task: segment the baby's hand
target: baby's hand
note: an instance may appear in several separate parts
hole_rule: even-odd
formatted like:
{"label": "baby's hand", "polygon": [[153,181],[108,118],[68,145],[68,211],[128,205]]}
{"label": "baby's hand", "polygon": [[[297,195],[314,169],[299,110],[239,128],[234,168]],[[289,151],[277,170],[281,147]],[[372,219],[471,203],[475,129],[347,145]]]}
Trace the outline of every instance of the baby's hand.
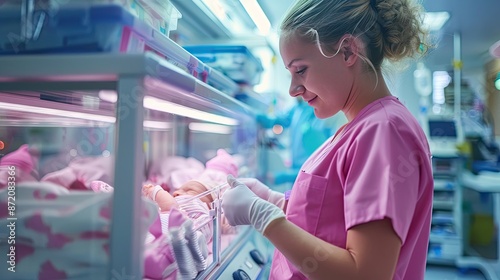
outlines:
{"label": "baby's hand", "polygon": [[176,201],[171,194],[164,190],[160,185],[147,184],[142,186],[142,194],[153,201],[158,205],[161,211],[168,211],[174,206],[178,206],[177,202]]}
{"label": "baby's hand", "polygon": [[153,200],[155,199],[151,196],[152,194],[154,189],[154,185],[150,184],[147,184],[142,187],[142,194],[147,197]]}

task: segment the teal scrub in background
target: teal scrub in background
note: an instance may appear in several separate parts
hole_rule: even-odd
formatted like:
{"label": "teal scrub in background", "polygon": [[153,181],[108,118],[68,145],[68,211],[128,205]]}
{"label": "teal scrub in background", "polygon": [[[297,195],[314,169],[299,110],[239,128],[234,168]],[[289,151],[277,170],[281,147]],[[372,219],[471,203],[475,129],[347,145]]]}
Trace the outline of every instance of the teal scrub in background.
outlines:
{"label": "teal scrub in background", "polygon": [[302,165],[309,156],[327,139],[336,132],[338,128],[348,121],[342,113],[340,113],[328,119],[320,119],[315,116],[314,112],[314,108],[310,106],[299,97],[295,105],[288,111],[284,114],[273,118],[265,116],[258,116],[258,122],[265,128],[270,128],[274,125],[280,125],[289,130],[290,143],[289,147],[291,158],[291,164],[290,169],[274,174],[274,184],[293,183]]}

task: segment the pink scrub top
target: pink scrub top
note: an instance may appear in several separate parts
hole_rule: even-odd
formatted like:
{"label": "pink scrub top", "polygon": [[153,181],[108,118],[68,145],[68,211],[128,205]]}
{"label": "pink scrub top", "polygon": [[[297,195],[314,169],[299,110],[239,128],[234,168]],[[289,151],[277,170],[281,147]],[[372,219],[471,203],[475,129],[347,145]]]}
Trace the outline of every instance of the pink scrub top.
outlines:
{"label": "pink scrub top", "polygon": [[[403,104],[393,95],[376,100],[361,110],[359,114],[336,136],[329,139],[304,163],[293,186],[288,203],[286,216],[288,220],[317,237],[338,247],[346,248],[347,231],[357,225],[386,218],[391,219],[394,230],[402,241],[402,246],[393,279],[424,279],[427,251],[430,232],[433,194],[433,181],[431,165],[431,156],[426,136],[418,123]],[[276,249],[269,279],[308,279]],[[301,265],[304,271],[311,270],[322,260],[320,249],[317,255],[305,259]]]}

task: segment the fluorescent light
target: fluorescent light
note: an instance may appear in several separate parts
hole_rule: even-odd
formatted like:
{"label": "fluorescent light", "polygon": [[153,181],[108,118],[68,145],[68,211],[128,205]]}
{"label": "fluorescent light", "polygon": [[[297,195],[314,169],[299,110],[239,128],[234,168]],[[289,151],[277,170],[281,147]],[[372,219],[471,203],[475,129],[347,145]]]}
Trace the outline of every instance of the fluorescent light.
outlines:
{"label": "fluorescent light", "polygon": [[240,0],[240,2],[243,6],[248,14],[251,18],[259,30],[262,35],[266,35],[269,34],[271,27],[270,21],[269,20],[258,3],[257,0]]}
{"label": "fluorescent light", "polygon": [[[195,2],[200,8],[209,10],[214,17],[213,20],[217,19],[222,25],[234,35],[244,35],[249,29],[244,27],[247,25],[242,22],[241,17],[234,9],[231,3],[226,3],[229,1],[215,0],[196,0]],[[240,0],[240,2],[251,19],[257,27],[262,36],[269,34],[271,27],[270,22],[260,6],[256,0]],[[204,7],[199,6],[202,2]]]}
{"label": "fluorescent light", "polygon": [[[239,123],[234,119],[230,118],[221,116],[214,114],[205,112],[170,102],[156,98],[148,96],[144,97],[144,107],[148,109],[160,111],[173,114],[206,121],[228,125],[236,125]],[[116,91],[100,91],[99,96],[100,98],[109,102],[116,103],[117,99]],[[145,126],[151,128],[168,129],[161,125],[157,124]]]}
{"label": "fluorescent light", "polygon": [[60,116],[70,118],[81,119],[111,123],[114,123],[116,119],[115,117],[86,113],[72,111],[68,111],[59,109],[44,108],[35,106],[24,105],[0,102],[0,109],[4,109],[17,111],[31,113],[36,113],[45,115]]}
{"label": "fluorescent light", "polygon": [[227,125],[237,125],[238,121],[232,118],[225,117],[191,108],[173,103],[150,96],[146,96],[144,99],[144,107],[150,109],[187,117],[200,120],[216,123]]}
{"label": "fluorescent light", "polygon": [[[150,109],[187,117],[200,120],[227,125],[238,125],[238,121],[232,118],[221,116],[187,107],[162,100],[154,97],[146,96],[144,99],[144,107]],[[70,111],[59,109],[45,108],[38,106],[24,105],[12,103],[8,103],[0,102],[0,109],[3,109],[22,112],[71,118],[110,123],[116,123],[116,117],[102,115],[93,113],[89,113]],[[165,122],[145,120],[143,124],[145,127],[157,129],[167,129],[171,128],[171,125]]]}
{"label": "fluorescent light", "polygon": [[450,16],[448,12],[426,12],[424,16],[423,27],[428,30],[431,31],[436,31],[440,30],[445,23],[446,23]]}
{"label": "fluorescent light", "polygon": [[219,0],[202,0],[202,1],[217,18],[226,18],[227,16],[225,8]]}
{"label": "fluorescent light", "polygon": [[145,128],[167,130],[172,128],[172,126],[171,124],[167,122],[157,121],[145,120],[144,123],[143,122]]}
{"label": "fluorescent light", "polygon": [[230,14],[234,11],[229,10],[226,5],[225,5],[219,0],[201,0],[205,7],[208,8],[218,21],[234,35],[240,35],[245,33],[245,29],[242,23],[236,14]]}
{"label": "fluorescent light", "polygon": [[[34,106],[6,103],[0,102],[0,109],[31,113],[35,112],[39,114],[54,116],[71,118],[81,120],[86,120],[102,122],[109,123],[115,123],[116,118],[115,117],[99,115],[100,114],[93,114],[57,109],[45,108]],[[166,122],[155,121],[145,120],[143,123],[144,127],[154,129],[160,129],[165,130],[171,128],[171,124]],[[82,125],[59,119],[60,125]],[[38,123],[43,124],[45,120],[40,120]],[[53,119],[47,119],[47,121],[53,121]]]}
{"label": "fluorescent light", "polygon": [[190,123],[189,125],[189,129],[193,131],[202,132],[212,133],[221,134],[231,134],[231,128],[227,126],[223,125],[216,124],[202,123]]}

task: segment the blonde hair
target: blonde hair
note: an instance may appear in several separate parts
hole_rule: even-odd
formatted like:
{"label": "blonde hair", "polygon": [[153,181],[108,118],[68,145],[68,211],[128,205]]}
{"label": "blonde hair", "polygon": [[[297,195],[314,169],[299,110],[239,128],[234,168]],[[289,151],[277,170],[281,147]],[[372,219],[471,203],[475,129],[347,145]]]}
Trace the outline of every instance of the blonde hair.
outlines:
{"label": "blonde hair", "polygon": [[384,59],[398,61],[408,57],[414,57],[425,54],[429,46],[426,42],[428,34],[421,26],[423,13],[423,7],[414,0],[297,0],[284,17],[280,27],[281,37],[296,34],[309,41],[318,45],[323,54],[322,47],[331,52],[336,52],[330,48],[345,34],[351,34],[362,39],[366,46],[366,57],[360,57],[376,70],[380,69]]}

